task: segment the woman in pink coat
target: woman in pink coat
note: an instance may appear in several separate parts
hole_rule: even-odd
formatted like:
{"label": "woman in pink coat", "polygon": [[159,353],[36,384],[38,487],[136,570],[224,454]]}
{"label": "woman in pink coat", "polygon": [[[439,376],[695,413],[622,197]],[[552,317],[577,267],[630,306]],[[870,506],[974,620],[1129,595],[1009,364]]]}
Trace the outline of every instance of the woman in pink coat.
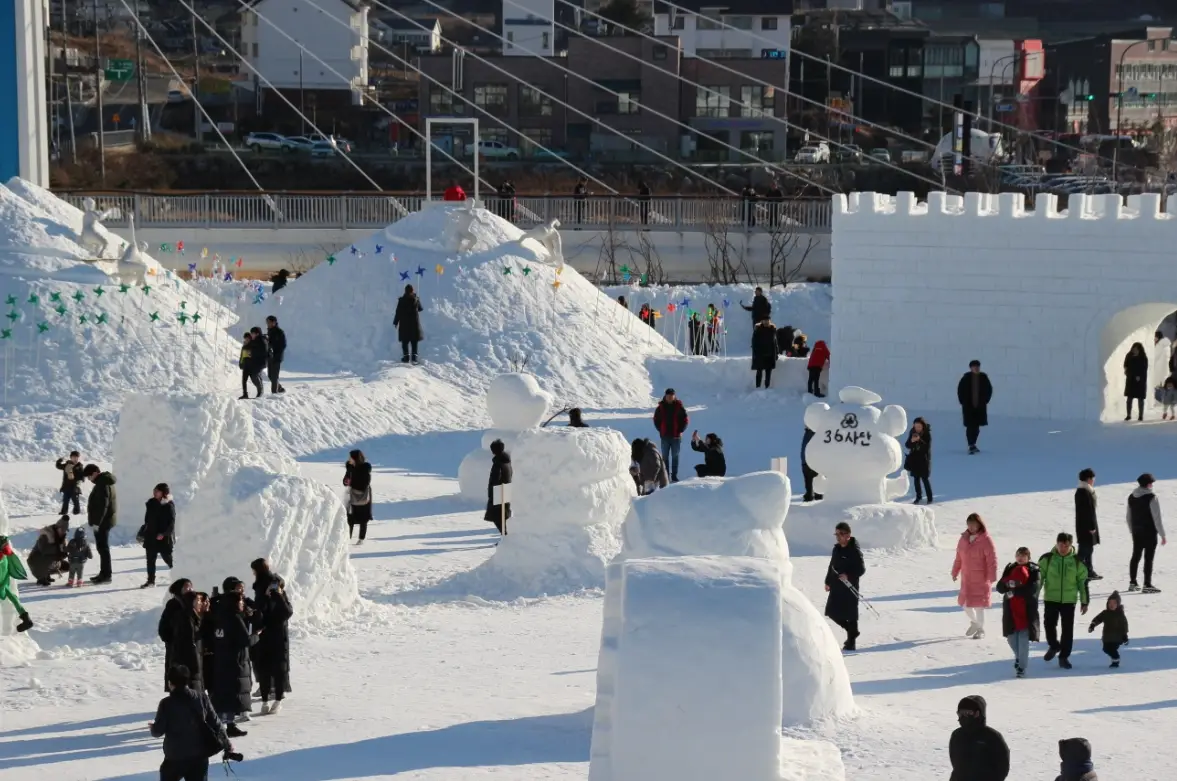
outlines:
{"label": "woman in pink coat", "polygon": [[989,607],[994,583],[997,579],[997,559],[994,545],[980,516],[974,512],[967,517],[967,529],[960,537],[952,570],[952,578],[954,582],[960,577],[961,585],[958,597],[958,604],[963,607],[970,624],[965,636],[980,640],[984,635],[985,609]]}

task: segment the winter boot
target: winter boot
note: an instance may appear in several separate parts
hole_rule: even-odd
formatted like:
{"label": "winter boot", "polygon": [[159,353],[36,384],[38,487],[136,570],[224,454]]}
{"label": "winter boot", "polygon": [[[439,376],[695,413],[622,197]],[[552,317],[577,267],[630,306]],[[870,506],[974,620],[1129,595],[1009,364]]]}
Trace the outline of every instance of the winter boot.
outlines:
{"label": "winter boot", "polygon": [[248,394],[244,394],[238,398],[240,399],[238,400],[248,400],[249,398]]}
{"label": "winter boot", "polygon": [[1054,648],[1050,648],[1046,653],[1043,658],[1045,662],[1050,662],[1057,656],[1058,650]]}
{"label": "winter boot", "polygon": [[917,495],[913,501],[914,506],[915,505],[919,505],[924,497]]}
{"label": "winter boot", "polygon": [[968,638],[974,638],[977,634],[981,632],[981,628],[974,623],[970,623],[969,627],[966,631],[965,636]]}
{"label": "winter boot", "polygon": [[75,586],[75,580],[72,578],[70,578],[67,584],[67,586],[71,588]]}
{"label": "winter boot", "polygon": [[1103,576],[1096,573],[1090,573],[1088,579],[1090,581],[1095,581],[1104,579]]}
{"label": "winter boot", "polygon": [[149,579],[139,588],[146,589],[155,586],[155,582],[153,579]]}
{"label": "winter boot", "polygon": [[1025,678],[1025,670],[1019,665],[1015,665],[1015,677],[1019,679]]}
{"label": "winter boot", "polygon": [[282,701],[277,699],[271,706],[269,712],[270,715],[274,715],[278,713],[281,709]]}
{"label": "winter boot", "polygon": [[402,356],[402,363],[409,363],[410,361],[410,357],[407,353]]}
{"label": "winter boot", "polygon": [[35,626],[27,611],[19,613],[20,622],[16,625],[16,630],[18,633],[22,633]]}
{"label": "winter boot", "polygon": [[260,715],[268,715],[270,712],[270,705],[267,701],[263,701],[260,712]]}
{"label": "winter boot", "polygon": [[1118,659],[1113,659],[1110,664],[1110,668],[1115,669],[1119,668],[1120,666],[1120,660]]}
{"label": "winter boot", "polygon": [[237,715],[234,719],[234,723],[245,723],[252,721],[251,716],[248,712],[244,712]]}
{"label": "winter boot", "polygon": [[1060,657],[1059,660],[1059,667],[1062,669],[1071,670],[1073,666],[1068,659]]}
{"label": "winter boot", "polygon": [[1142,594],[1157,594],[1162,593],[1160,589],[1150,584],[1145,585],[1141,591]]}
{"label": "winter boot", "polygon": [[226,735],[231,738],[245,737],[249,732],[240,729],[236,724],[230,723],[226,729]]}
{"label": "winter boot", "polygon": [[983,629],[979,629],[972,637],[972,639],[977,640],[984,638],[985,634]]}
{"label": "winter boot", "polygon": [[1140,591],[1140,588],[1136,581],[1131,581],[1127,591],[1131,592],[1136,592]]}
{"label": "winter boot", "polygon": [[974,445],[970,445],[969,448],[968,452],[970,455],[979,453],[979,448]]}

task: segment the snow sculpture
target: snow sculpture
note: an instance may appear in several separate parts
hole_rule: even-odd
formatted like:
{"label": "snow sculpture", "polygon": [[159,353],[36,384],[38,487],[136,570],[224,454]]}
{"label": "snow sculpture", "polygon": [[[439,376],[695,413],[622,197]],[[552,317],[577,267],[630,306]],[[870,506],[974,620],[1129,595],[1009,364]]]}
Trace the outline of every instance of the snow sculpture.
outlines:
{"label": "snow sculpture", "polygon": [[878,394],[857,386],[848,386],[839,391],[839,403],[833,406],[820,402],[809,405],[804,414],[805,425],[816,433],[806,448],[806,463],[820,475],[814,481],[815,491],[824,495],[824,501],[798,506],[788,531],[789,539],[795,550],[809,554],[823,554],[831,548],[831,530],[840,521],[848,521],[863,548],[913,549],[935,545],[936,537],[933,511],[928,507],[895,504],[891,500],[904,495],[909,488],[906,472],[894,478],[888,476],[903,466],[903,450],[896,437],[906,434],[908,416],[902,407],[890,405],[881,410],[875,406],[881,399]]}
{"label": "snow sculpture", "polygon": [[783,526],[790,507],[790,485],[787,477],[773,471],[726,479],[715,478],[681,483],[634,502],[622,530],[622,551],[608,567],[602,636],[598,666],[597,695],[590,769],[590,781],[611,781],[598,767],[612,754],[612,730],[615,712],[613,698],[617,689],[617,647],[627,620],[624,592],[624,564],[634,558],[697,556],[751,557],[770,561],[780,573],[782,676],[783,703],[779,721],[782,726],[804,725],[817,719],[846,715],[854,711],[852,693],[839,646],[822,615],[791,582],[792,566]]}
{"label": "snow sculpture", "polygon": [[144,279],[150,265],[145,254],[147,247],[146,243],[137,246],[134,219],[132,215],[129,220],[131,239],[127,244],[117,262],[116,275],[120,281],[129,284],[141,284]]}
{"label": "snow sculpture", "polygon": [[814,490],[841,504],[879,504],[905,494],[908,488],[906,473],[897,478],[887,477],[902,466],[904,453],[896,437],[906,433],[907,415],[902,407],[889,405],[881,411],[873,405],[881,401],[881,397],[873,392],[856,386],[848,386],[839,392],[839,403],[833,407],[821,401],[807,406],[804,418],[806,426],[816,433],[807,447],[806,459],[810,467],[821,475],[814,482]]}
{"label": "snow sculpture", "polygon": [[[509,447],[514,471],[511,499],[513,517],[508,523],[508,534],[500,539],[493,556],[473,571],[459,576],[446,587],[490,599],[512,599],[604,587],[606,563],[620,550],[620,530],[636,491],[628,470],[631,446],[619,432],[602,428],[585,429],[557,427],[516,432]],[[482,501],[486,499],[486,471],[480,485]]]}
{"label": "snow sculpture", "polygon": [[79,243],[89,250],[95,252],[98,259],[105,259],[110,249],[111,242],[108,234],[99,231],[102,221],[111,216],[111,211],[98,212],[95,199],[87,197],[83,202],[83,220]]}
{"label": "snow sculpture", "polygon": [[[39,650],[38,646],[26,633],[18,634],[15,629],[19,621],[16,610],[8,599],[0,600],[0,669],[25,663],[35,657]],[[2,494],[0,492],[0,537],[8,537],[11,533],[10,524]],[[16,594],[19,588],[16,581],[9,580],[9,589]]]}
{"label": "snow sculpture", "polygon": [[502,439],[510,452],[515,433],[538,427],[543,420],[552,401],[552,396],[541,388],[533,375],[521,373],[507,373],[499,376],[492,380],[487,392],[487,408],[494,427],[483,435],[480,449],[469,453],[459,465],[459,492],[462,497],[474,501],[485,501],[487,480],[491,464],[489,445],[496,439]]}
{"label": "snow sculpture", "polygon": [[481,222],[475,208],[475,202],[471,199],[464,208],[452,210],[452,229],[451,248],[458,252],[464,252],[472,248],[478,242],[478,236],[474,228],[475,223]]}
{"label": "snow sculpture", "polygon": [[564,258],[562,250],[562,239],[558,230],[560,223],[558,219],[553,219],[548,224],[537,226],[525,232],[519,239],[520,245],[527,240],[532,240],[540,244],[548,253],[547,262],[556,267],[562,269],[564,265]]}
{"label": "snow sculpture", "polygon": [[[323,483],[300,476],[298,464],[284,453],[280,443],[262,440],[263,431],[256,431],[251,413],[227,394],[194,396],[176,395],[130,395],[123,405],[113,447],[114,465],[123,497],[148,497],[154,484],[163,480],[171,486],[178,513],[177,535],[182,541],[175,552],[175,570],[201,584],[219,584],[229,575],[244,577],[252,560],[264,556],[285,581],[298,617],[329,617],[350,606],[358,597],[357,579],[349,559],[345,511],[339,496]],[[126,524],[122,535],[134,533],[135,524]]]}

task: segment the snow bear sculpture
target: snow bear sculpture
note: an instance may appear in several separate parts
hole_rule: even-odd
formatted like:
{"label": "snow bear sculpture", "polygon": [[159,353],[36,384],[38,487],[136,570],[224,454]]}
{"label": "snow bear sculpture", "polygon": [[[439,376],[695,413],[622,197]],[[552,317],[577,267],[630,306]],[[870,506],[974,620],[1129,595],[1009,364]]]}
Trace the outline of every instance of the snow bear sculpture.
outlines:
{"label": "snow bear sculpture", "polygon": [[564,268],[564,258],[562,250],[562,240],[558,230],[560,223],[558,219],[553,219],[548,224],[537,226],[525,232],[519,239],[520,244],[529,239],[541,244],[548,253],[548,257],[546,262],[558,268]]}
{"label": "snow bear sculpture", "polygon": [[552,396],[541,388],[533,375],[520,373],[510,373],[497,376],[491,383],[487,392],[487,408],[494,427],[482,436],[481,448],[468,454],[459,465],[459,492],[462,497],[474,501],[484,501],[486,497],[486,486],[491,464],[489,445],[496,439],[502,439],[510,450],[516,433],[538,427],[543,420],[552,402]]}
{"label": "snow bear sculpture", "polygon": [[902,448],[896,438],[906,432],[907,416],[902,406],[890,405],[881,410],[873,405],[882,400],[878,394],[857,386],[848,386],[839,392],[839,404],[832,407],[822,401],[808,406],[804,416],[805,426],[816,433],[805,450],[807,464],[820,475],[814,482],[814,490],[840,505],[880,504],[907,493],[908,485],[906,473],[897,478],[887,477],[903,465]]}
{"label": "snow bear sculpture", "polygon": [[635,559],[693,556],[738,556],[772,560],[782,575],[783,708],[781,715],[782,726],[800,726],[819,719],[848,715],[855,711],[849,680],[838,643],[819,610],[791,584],[792,566],[783,526],[790,507],[791,488],[787,476],[776,472],[761,472],[734,478],[713,478],[676,484],[665,490],[634,501],[622,529],[622,551],[607,567],[604,618],[598,666],[598,684],[590,767],[590,779],[604,778],[594,763],[610,755],[613,696],[617,668],[616,651],[623,621],[622,573],[625,562]]}
{"label": "snow bear sculpture", "polygon": [[107,259],[107,254],[110,250],[111,241],[108,236],[98,230],[101,226],[101,222],[109,216],[109,212],[98,212],[95,200],[87,197],[83,202],[84,209],[82,227],[79,242],[82,246],[96,253],[97,259]]}

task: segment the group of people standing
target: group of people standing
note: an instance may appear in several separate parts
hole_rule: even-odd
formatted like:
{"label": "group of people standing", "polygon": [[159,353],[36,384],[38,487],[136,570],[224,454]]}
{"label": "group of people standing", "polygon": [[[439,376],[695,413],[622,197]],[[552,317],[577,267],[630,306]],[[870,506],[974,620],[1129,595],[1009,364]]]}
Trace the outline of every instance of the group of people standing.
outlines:
{"label": "group of people standing", "polygon": [[268,316],[266,320],[267,329],[264,335],[260,327],[256,326],[244,334],[239,360],[239,367],[242,372],[242,400],[250,398],[248,388],[251,382],[256,390],[255,398],[259,398],[263,395],[262,372],[266,371],[273,394],[285,393],[285,389],[280,382],[280,372],[287,345],[285,333],[279,326],[276,316]]}
{"label": "group of people standing", "polygon": [[818,398],[824,398],[820,381],[822,372],[828,367],[831,355],[826,342],[819,340],[810,351],[805,335],[790,325],[778,327],[771,320],[772,305],[760,287],[756,287],[752,305],[746,305],[741,301],[740,306],[751,313],[753,328],[751,341],[752,359],[752,369],[755,373],[755,387],[771,388],[771,377],[780,356],[807,358],[807,392]]}
{"label": "group of people standing", "polygon": [[1154,380],[1150,384],[1150,358],[1143,344],[1139,342],[1133,343],[1123,361],[1125,381],[1126,414],[1125,421],[1132,421],[1133,401],[1137,402],[1137,421],[1143,421],[1144,406],[1150,385],[1154,385],[1155,400],[1162,406],[1162,420],[1177,420],[1177,343],[1166,339],[1162,331],[1155,331],[1152,360],[1157,364],[1152,374]]}

